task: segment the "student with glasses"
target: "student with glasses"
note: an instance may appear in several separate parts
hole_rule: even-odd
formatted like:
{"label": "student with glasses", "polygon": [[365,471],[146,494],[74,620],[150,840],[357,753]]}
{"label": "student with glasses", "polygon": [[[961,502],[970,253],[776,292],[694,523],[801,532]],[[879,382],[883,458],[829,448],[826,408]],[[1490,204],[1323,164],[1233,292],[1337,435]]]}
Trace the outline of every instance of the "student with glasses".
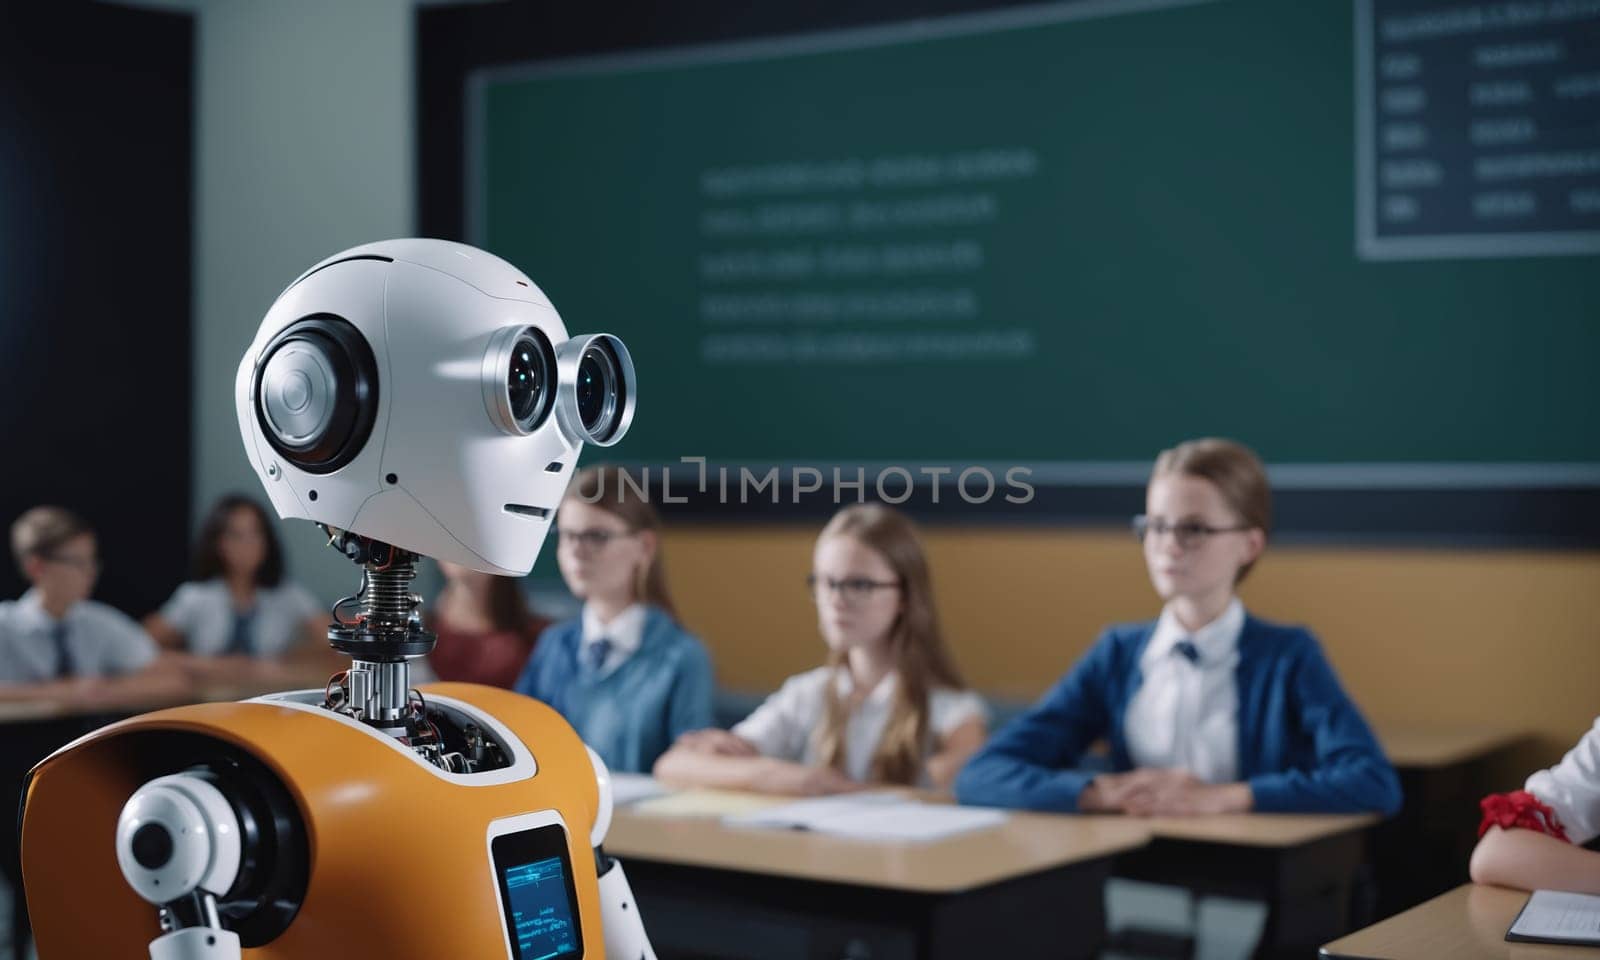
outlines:
{"label": "student with glasses", "polygon": [[684,736],[656,765],[655,775],[671,782],[795,794],[824,794],[856,790],[867,784],[898,784],[945,788],[984,739],[988,715],[983,700],[966,688],[945,643],[937,615],[926,558],[910,520],[886,506],[872,504],[846,507],[831,520],[818,538],[807,584],[817,608],[819,629],[828,648],[827,664],[789,679],[733,731],[705,730]]}
{"label": "student with glasses", "polygon": [[182,696],[188,688],[180,671],[169,661],[160,657],[155,643],[131,618],[107,605],[89,599],[100,571],[94,532],[81,518],[62,508],[41,505],[26,512],[11,527],[11,545],[16,562],[31,587],[19,600],[0,602],[0,700],[55,700],[70,707],[107,708],[146,700]]}
{"label": "student with glasses", "polygon": [[576,474],[556,514],[557,561],[569,591],[585,603],[580,617],[551,626],[541,634],[514,688],[557,709],[614,772],[646,772],[679,735],[711,724],[713,681],[710,659],[701,642],[678,622],[666,585],[659,539],[659,516],[632,480],[618,467],[591,467]]}
{"label": "student with glasses", "polygon": [[[1348,698],[1312,634],[1302,627],[1275,624],[1247,613],[1235,591],[1264,551],[1272,516],[1266,473],[1254,452],[1229,440],[1203,439],[1183,443],[1158,456],[1147,488],[1146,513],[1134,520],[1151,581],[1164,605],[1158,620],[1110,627],[1071,671],[1035,705],[999,732],[960,774],[955,791],[963,803],[1052,811],[1174,815],[1244,812],[1396,812],[1402,802],[1398,778],[1353,702]],[[1086,750],[1100,739],[1109,742],[1111,773],[1081,769]]]}

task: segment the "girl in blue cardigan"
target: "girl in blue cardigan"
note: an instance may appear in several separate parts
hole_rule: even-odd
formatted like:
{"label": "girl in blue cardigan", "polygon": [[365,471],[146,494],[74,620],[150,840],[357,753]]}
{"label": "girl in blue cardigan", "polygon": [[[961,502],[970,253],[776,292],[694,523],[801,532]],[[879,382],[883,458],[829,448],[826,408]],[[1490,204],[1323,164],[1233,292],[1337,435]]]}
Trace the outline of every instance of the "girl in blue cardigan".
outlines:
{"label": "girl in blue cardigan", "polygon": [[[1234,591],[1264,550],[1272,517],[1265,469],[1252,451],[1231,441],[1201,438],[1165,451],[1157,458],[1147,490],[1146,513],[1135,519],[1151,581],[1165,605],[1157,621],[1109,627],[1079,663],[1035,705],[998,733],[961,771],[954,788],[962,803],[1055,811],[1172,815],[1259,812],[1396,812],[1402,802],[1398,778],[1356,707],[1345,694],[1312,633],[1301,627],[1274,624],[1247,614]],[[1086,749],[1101,738],[1109,742],[1112,773],[1079,770]]]}
{"label": "girl in blue cardigan", "polygon": [[620,467],[597,467],[579,471],[557,513],[557,561],[570,592],[585,602],[581,617],[548,627],[541,635],[514,689],[555,707],[613,771],[649,772],[657,758],[682,734],[712,724],[713,677],[710,659],[702,644],[677,622],[662,570],[658,515],[632,481],[625,482]]}

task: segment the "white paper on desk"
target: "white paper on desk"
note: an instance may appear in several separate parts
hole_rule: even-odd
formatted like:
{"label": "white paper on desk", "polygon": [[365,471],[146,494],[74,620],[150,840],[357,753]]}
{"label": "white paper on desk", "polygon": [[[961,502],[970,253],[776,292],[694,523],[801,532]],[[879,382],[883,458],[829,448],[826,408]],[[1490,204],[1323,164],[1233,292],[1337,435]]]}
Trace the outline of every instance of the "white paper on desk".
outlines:
{"label": "white paper on desk", "polygon": [[649,774],[621,773],[613,772],[611,776],[613,802],[616,807],[668,793],[668,789]]}
{"label": "white paper on desk", "polygon": [[1508,931],[1507,938],[1518,937],[1547,941],[1600,946],[1600,896],[1545,890],[1534,892]]}
{"label": "white paper on desk", "polygon": [[799,829],[862,840],[927,842],[994,826],[1006,820],[1007,815],[1004,811],[922,803],[891,793],[849,794],[804,801],[725,818],[724,823],[737,826]]}

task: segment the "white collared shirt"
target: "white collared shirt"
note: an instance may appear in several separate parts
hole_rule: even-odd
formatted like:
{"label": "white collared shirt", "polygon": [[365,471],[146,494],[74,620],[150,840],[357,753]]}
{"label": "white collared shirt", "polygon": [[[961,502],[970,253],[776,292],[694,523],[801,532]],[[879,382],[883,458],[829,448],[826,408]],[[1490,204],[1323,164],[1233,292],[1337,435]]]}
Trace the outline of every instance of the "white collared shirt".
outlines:
{"label": "white collared shirt", "polygon": [[585,604],[582,611],[582,633],[578,657],[580,666],[587,664],[591,655],[589,651],[601,638],[610,642],[610,650],[599,671],[601,675],[611,673],[640,648],[648,610],[644,604],[634,603],[619,613],[608,623],[602,624],[590,604]]}
{"label": "white collared shirt", "polygon": [[[1169,607],[1164,609],[1139,661],[1143,682],[1130,702],[1125,717],[1125,738],[1134,767],[1181,768],[1208,783],[1233,783],[1238,777],[1238,704],[1235,673],[1239,658],[1238,641],[1246,617],[1242,604],[1236,596],[1219,618],[1193,632],[1184,629]],[[1194,664],[1175,648],[1185,638],[1194,644],[1200,655]]]}
{"label": "white collared shirt", "polygon": [[[136,672],[158,657],[154,641],[135,621],[114,608],[90,599],[73,604],[59,621],[67,626],[65,643],[72,660],[74,677],[117,676]],[[0,683],[33,683],[57,679],[58,650],[54,633],[58,621],[44,609],[38,590],[29,590],[19,600],[0,602]]]}
{"label": "white collared shirt", "polygon": [[[752,743],[763,756],[814,765],[820,761],[817,739],[826,711],[826,683],[835,670],[825,666],[788,678],[779,690],[768,697],[750,716],[732,728],[733,733]],[[871,774],[872,761],[889,720],[898,683],[897,674],[889,673],[871,690],[848,718],[845,733],[845,773],[853,779],[865,782]],[[973,717],[987,720],[988,710],[981,696],[972,691],[937,688],[930,692],[928,727],[932,737],[939,741]],[[837,692],[842,699],[850,696],[854,685],[848,669],[837,670]],[[925,767],[920,779],[926,783]]]}
{"label": "white collared shirt", "polygon": [[[206,581],[182,583],[158,613],[184,635],[186,647],[191,653],[207,656],[218,655],[227,650],[233,633],[235,617],[232,595],[225,581],[219,578]],[[306,621],[327,611],[307,590],[290,581],[284,581],[275,587],[258,587],[255,592],[254,611],[250,627],[252,655],[256,657],[278,657],[289,651],[304,635]]]}
{"label": "white collared shirt", "polygon": [[1525,789],[1550,807],[1574,844],[1584,844],[1600,834],[1600,717],[1593,726],[1556,766],[1535,773],[1526,780]]}

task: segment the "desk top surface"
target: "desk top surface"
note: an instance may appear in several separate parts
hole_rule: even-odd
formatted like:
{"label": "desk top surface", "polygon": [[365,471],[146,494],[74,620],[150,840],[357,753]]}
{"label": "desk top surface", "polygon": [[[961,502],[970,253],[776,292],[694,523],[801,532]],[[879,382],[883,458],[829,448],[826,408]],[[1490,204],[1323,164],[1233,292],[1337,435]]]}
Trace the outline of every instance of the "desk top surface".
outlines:
{"label": "desk top surface", "polygon": [[925,892],[955,892],[1015,876],[1128,851],[1159,838],[1259,847],[1289,847],[1364,828],[1378,821],[1373,815],[1254,815],[1144,819],[1116,816],[1013,813],[1002,825],[933,842],[873,842],[797,831],[727,826],[716,816],[667,816],[619,806],[605,847],[615,855],[686,865]]}
{"label": "desk top surface", "polygon": [[1291,847],[1368,827],[1379,822],[1380,818],[1374,814],[1231,814],[1227,815],[1183,817],[1158,817],[1145,820],[1155,838],[1213,843],[1253,847]]}
{"label": "desk top surface", "polygon": [[240,683],[211,683],[199,684],[183,692],[152,697],[124,699],[91,704],[75,703],[53,700],[31,700],[0,702],[0,724],[37,722],[78,717],[94,718],[137,715],[161,709],[192,704],[246,700],[267,694],[297,689],[320,688],[326,680],[326,674],[309,672],[303,677],[292,677],[278,682]]}
{"label": "desk top surface", "polygon": [[1432,768],[1473,761],[1513,744],[1527,736],[1524,731],[1490,727],[1431,727],[1393,723],[1375,723],[1375,732],[1393,764],[1403,768]]}
{"label": "desk top surface", "polygon": [[1505,942],[1505,933],[1529,897],[1526,892],[1495,887],[1467,884],[1358,932],[1324,945],[1320,954],[1324,960],[1434,960],[1439,957],[1454,960],[1600,960],[1600,948]]}
{"label": "desk top surface", "polygon": [[1017,813],[996,827],[970,832],[934,842],[869,842],[798,831],[727,826],[715,817],[672,817],[638,813],[619,807],[604,846],[616,856],[806,879],[930,893],[958,892],[1034,872],[1105,857],[1144,845],[1149,837],[1148,826],[1136,820],[1107,817],[1071,817]]}

